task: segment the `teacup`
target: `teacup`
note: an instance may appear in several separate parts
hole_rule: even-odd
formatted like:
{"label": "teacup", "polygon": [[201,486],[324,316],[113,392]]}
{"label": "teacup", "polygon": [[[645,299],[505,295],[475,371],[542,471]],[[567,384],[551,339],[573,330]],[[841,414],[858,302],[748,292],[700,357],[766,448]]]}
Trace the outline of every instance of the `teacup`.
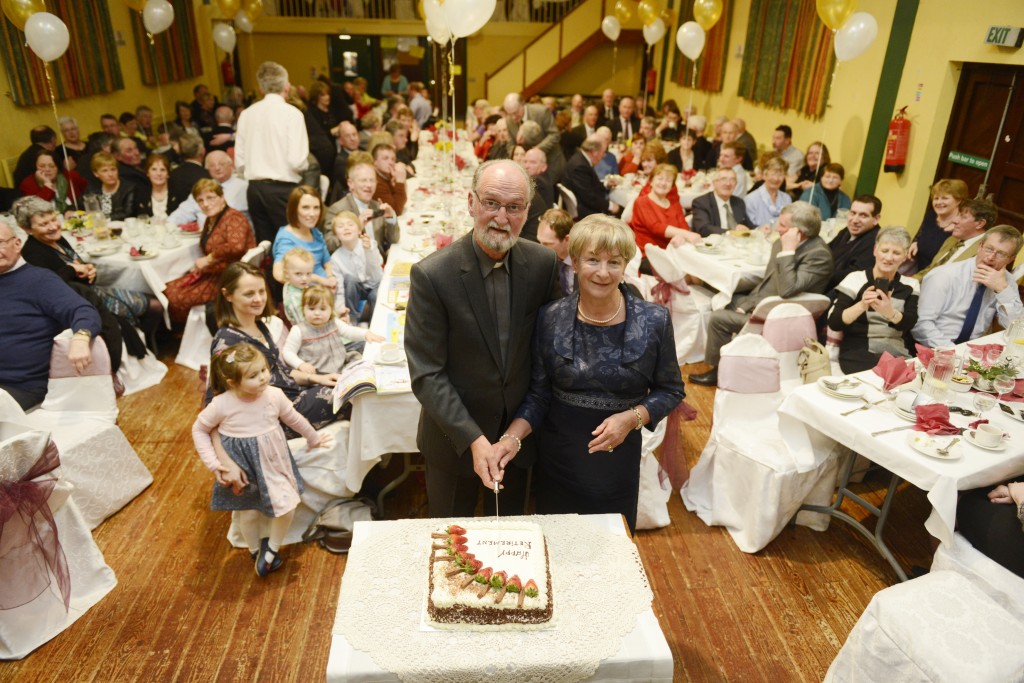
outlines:
{"label": "teacup", "polygon": [[996,448],[1002,443],[1003,437],[1003,433],[1001,429],[990,424],[982,424],[973,432],[973,436],[979,445],[990,448]]}
{"label": "teacup", "polygon": [[403,348],[398,344],[389,342],[381,345],[378,355],[379,360],[386,363],[395,363],[400,362],[403,358]]}
{"label": "teacup", "polygon": [[917,393],[909,390],[905,390],[898,393],[895,399],[895,403],[896,407],[905,412],[914,412],[914,403],[917,398]]}

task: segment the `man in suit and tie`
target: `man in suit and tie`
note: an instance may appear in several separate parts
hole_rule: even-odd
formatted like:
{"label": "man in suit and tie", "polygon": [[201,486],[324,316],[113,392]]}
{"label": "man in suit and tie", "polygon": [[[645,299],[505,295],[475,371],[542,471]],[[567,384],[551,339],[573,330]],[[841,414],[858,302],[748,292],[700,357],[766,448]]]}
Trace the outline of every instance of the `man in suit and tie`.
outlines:
{"label": "man in suit and tie", "polygon": [[833,255],[834,270],[828,286],[829,297],[834,297],[833,289],[848,275],[853,272],[863,271],[874,266],[875,262],[874,248],[879,229],[878,228],[882,206],[881,200],[873,195],[866,194],[855,197],[848,212],[846,229],[839,232],[828,244]]}
{"label": "man in suit and tie", "polygon": [[578,93],[572,96],[571,103],[569,111],[571,116],[570,126],[575,127],[582,124],[585,105],[585,101],[582,95]]}
{"label": "man in suit and tie", "polygon": [[577,202],[578,219],[597,213],[608,213],[610,209],[607,190],[598,177],[594,167],[605,156],[606,144],[597,133],[586,139],[575,154],[568,160],[564,182],[565,186],[575,194]]}
{"label": "man in suit and tie", "polygon": [[527,151],[536,149],[544,153],[547,167],[547,175],[553,183],[561,182],[565,174],[566,160],[560,145],[556,145],[549,151],[542,146],[544,134],[537,123],[532,121],[525,121],[519,128],[516,143]]}
{"label": "man in suit and tie", "polygon": [[633,98],[627,96],[622,98],[619,103],[617,115],[610,126],[614,139],[631,140],[634,134],[640,131],[640,119],[634,114],[635,106]]}
{"label": "man in suit and tie", "polygon": [[610,88],[603,90],[601,101],[601,105],[599,109],[599,126],[607,126],[610,128],[617,115],[615,107],[615,92]]}
{"label": "man in suit and tie", "polygon": [[[538,309],[553,298],[558,286],[555,254],[545,247],[518,239],[533,194],[533,184],[523,168],[508,159],[480,164],[475,174],[468,205],[474,220],[474,231],[412,266],[405,344],[413,390],[422,407],[416,444],[425,457],[429,517],[473,516],[479,495],[502,482],[501,514],[524,514],[527,471],[537,456],[532,438],[516,441],[517,455],[508,467],[503,467],[495,442],[514,438],[504,433],[529,388],[533,330]],[[484,496],[484,514],[494,514],[494,494]]]}
{"label": "man in suit and tie", "polygon": [[186,133],[180,136],[178,143],[183,162],[169,173],[167,184],[168,199],[166,209],[168,213],[172,213],[191,196],[192,188],[198,180],[211,177],[209,172],[204,166],[205,150],[202,138],[194,134]]}
{"label": "man in suit and tie", "polygon": [[953,217],[951,235],[944,242],[930,265],[913,276],[921,282],[924,277],[936,268],[951,262],[962,261],[975,257],[985,230],[995,224],[998,214],[995,205],[985,199],[969,199],[961,203],[958,214]]}
{"label": "man in suit and tie", "polygon": [[932,271],[922,282],[918,308],[918,321],[912,332],[914,338],[925,346],[936,348],[959,344],[985,335],[996,319],[1004,328],[1024,313],[1017,285],[1009,269],[1021,247],[1022,237],[1017,229],[1008,225],[998,225],[985,232],[975,258],[949,263]]}
{"label": "man in suit and tie", "polygon": [[534,181],[536,188],[536,195],[542,197],[549,206],[554,205],[555,201],[554,184],[548,173],[547,159],[544,151],[537,147],[533,147],[525,152],[523,166]]}
{"label": "man in suit and tie", "polygon": [[731,168],[719,168],[712,182],[713,191],[694,199],[692,206],[692,216],[690,220],[690,228],[704,237],[714,234],[721,234],[740,225],[750,228],[754,227],[747,217],[745,203],[733,194],[737,183],[736,171]]}
{"label": "man in suit and tie", "polygon": [[599,124],[599,108],[595,105],[589,105],[584,109],[583,122],[579,125],[572,128],[563,145],[563,151],[564,155],[567,159],[571,157],[585,140],[596,132]]}
{"label": "man in suit and tie", "polygon": [[759,302],[769,296],[788,298],[804,292],[824,293],[833,269],[832,255],[827,245],[820,237],[821,217],[817,208],[805,202],[795,202],[782,209],[776,228],[780,236],[772,246],[770,259],[766,267],[765,278],[749,293],[734,295],[732,301],[725,309],[712,312],[709,319],[705,360],[712,367],[708,372],[688,377],[692,383],[707,386],[717,386],[718,380],[717,370],[721,348],[739,332]]}
{"label": "man in suit and tie", "polygon": [[573,223],[572,217],[562,209],[554,208],[548,210],[541,216],[537,234],[539,243],[555,252],[558,262],[558,282],[562,296],[569,296],[575,289],[575,271],[569,252],[568,242]]}

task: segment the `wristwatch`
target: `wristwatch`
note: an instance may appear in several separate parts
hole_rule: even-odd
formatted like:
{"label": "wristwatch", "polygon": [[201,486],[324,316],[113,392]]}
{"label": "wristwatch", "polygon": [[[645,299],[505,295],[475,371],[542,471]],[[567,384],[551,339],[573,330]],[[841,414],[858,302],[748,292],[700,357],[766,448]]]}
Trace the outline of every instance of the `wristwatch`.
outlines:
{"label": "wristwatch", "polygon": [[82,336],[87,339],[91,339],[92,335],[91,331],[85,328],[74,331],[73,336]]}

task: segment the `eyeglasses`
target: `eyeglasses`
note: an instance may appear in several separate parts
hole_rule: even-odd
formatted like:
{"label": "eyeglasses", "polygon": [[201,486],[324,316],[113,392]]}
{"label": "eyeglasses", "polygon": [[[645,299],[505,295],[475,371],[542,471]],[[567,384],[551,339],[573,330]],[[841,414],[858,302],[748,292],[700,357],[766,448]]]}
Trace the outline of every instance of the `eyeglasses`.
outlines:
{"label": "eyeglasses", "polygon": [[528,206],[524,204],[502,204],[490,199],[482,199],[474,191],[474,195],[483,207],[490,213],[498,213],[503,207],[508,215],[518,215],[523,213],[527,210]]}
{"label": "eyeglasses", "polygon": [[0,239],[0,246],[6,247],[9,243],[13,241],[18,239],[17,235],[12,237],[4,239]]}
{"label": "eyeglasses", "polygon": [[979,251],[986,256],[995,256],[1001,260],[1008,260],[1012,258],[1013,254],[1006,252],[997,250],[989,245],[985,245],[980,247]]}

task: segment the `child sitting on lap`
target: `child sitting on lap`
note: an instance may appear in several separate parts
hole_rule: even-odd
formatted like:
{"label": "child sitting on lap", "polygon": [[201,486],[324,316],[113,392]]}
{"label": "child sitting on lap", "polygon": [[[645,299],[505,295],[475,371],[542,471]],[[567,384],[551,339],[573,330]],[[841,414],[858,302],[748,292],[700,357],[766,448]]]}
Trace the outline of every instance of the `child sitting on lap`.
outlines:
{"label": "child sitting on lap", "polygon": [[323,285],[312,285],[302,293],[302,309],[304,318],[291,328],[282,350],[282,356],[287,364],[301,372],[316,373],[339,373],[348,360],[345,338],[374,342],[384,341],[383,337],[363,328],[348,324],[334,316],[334,295]]}
{"label": "child sitting on lap", "polygon": [[344,293],[345,305],[353,311],[359,310],[359,303],[365,298],[367,309],[363,314],[363,319],[368,319],[372,312],[383,273],[383,261],[379,250],[371,246],[371,241],[358,217],[353,212],[341,212],[333,219],[332,228],[341,245],[331,256],[332,269],[339,281],[338,294]]}

